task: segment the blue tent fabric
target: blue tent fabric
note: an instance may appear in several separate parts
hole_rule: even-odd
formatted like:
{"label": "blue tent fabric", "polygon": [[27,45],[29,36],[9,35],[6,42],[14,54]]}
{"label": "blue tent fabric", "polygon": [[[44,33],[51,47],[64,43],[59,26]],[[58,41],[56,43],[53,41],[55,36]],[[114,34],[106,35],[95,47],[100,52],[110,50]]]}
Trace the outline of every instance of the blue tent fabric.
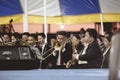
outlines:
{"label": "blue tent fabric", "polygon": [[7,16],[16,14],[20,14],[24,12],[23,11],[19,0],[0,0],[0,16]]}
{"label": "blue tent fabric", "polygon": [[[102,18],[103,23],[104,22],[120,22],[120,9],[119,11],[120,5],[119,6],[120,0],[46,0],[46,7],[47,23],[50,24],[72,24],[85,23],[96,22],[100,22]],[[25,18],[24,14],[27,14],[24,12],[27,11],[27,13],[29,18],[28,19],[29,24],[30,23],[44,23],[44,6],[43,1],[45,0],[27,0],[25,3],[25,0],[0,0],[0,24],[4,24],[9,22],[6,22],[12,17],[16,23],[21,22],[23,22],[23,18]],[[26,10],[25,5],[26,3],[27,5],[27,10]],[[101,14],[102,16],[99,15]]]}
{"label": "blue tent fabric", "polygon": [[75,1],[71,0],[60,0],[60,4],[62,15],[76,15],[85,14],[89,14],[100,13],[99,2],[98,0],[73,0]]}

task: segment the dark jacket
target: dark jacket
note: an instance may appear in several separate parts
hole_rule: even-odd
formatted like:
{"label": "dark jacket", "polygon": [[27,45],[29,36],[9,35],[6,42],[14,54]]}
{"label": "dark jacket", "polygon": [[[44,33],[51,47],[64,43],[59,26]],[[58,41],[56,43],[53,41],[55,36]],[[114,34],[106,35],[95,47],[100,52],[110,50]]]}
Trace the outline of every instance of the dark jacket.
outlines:
{"label": "dark jacket", "polygon": [[87,61],[88,63],[87,64],[83,64],[83,66],[81,63],[80,67],[91,68],[100,68],[102,63],[103,57],[102,53],[97,42],[98,41],[96,41],[92,42],[91,44],[89,44],[85,54],[79,56],[79,60]]}
{"label": "dark jacket", "polygon": [[110,46],[107,51],[107,49],[102,53],[104,54],[105,52],[105,55],[103,55],[103,59],[102,68],[108,68],[109,66],[109,59],[111,46]]}
{"label": "dark jacket", "polygon": [[69,43],[67,43],[64,48],[65,48],[65,51],[61,53],[61,58],[65,64],[70,60],[72,59],[72,55],[73,51],[72,45]]}
{"label": "dark jacket", "polygon": [[[73,53],[72,45],[70,43],[67,43],[64,48],[62,48],[63,52],[61,52],[61,59],[63,63],[65,63],[66,64],[70,60],[72,59],[72,53]],[[57,51],[57,55],[56,56],[53,56],[51,64],[53,65],[52,68],[61,68],[61,67],[59,67],[56,64],[57,63],[57,58],[58,58],[59,51]],[[64,66],[65,69],[65,65],[61,65],[61,66]],[[63,49],[64,49],[64,50]],[[63,68],[63,67],[62,67]]]}
{"label": "dark jacket", "polygon": [[[41,69],[46,69],[48,66],[48,64],[50,61],[51,56],[49,56],[49,57],[42,61],[41,59],[40,63],[41,61],[40,66]],[[51,47],[47,44],[45,44],[45,46],[42,52],[42,48],[38,47],[39,51],[44,53],[40,53],[42,54],[46,54],[46,53]]]}

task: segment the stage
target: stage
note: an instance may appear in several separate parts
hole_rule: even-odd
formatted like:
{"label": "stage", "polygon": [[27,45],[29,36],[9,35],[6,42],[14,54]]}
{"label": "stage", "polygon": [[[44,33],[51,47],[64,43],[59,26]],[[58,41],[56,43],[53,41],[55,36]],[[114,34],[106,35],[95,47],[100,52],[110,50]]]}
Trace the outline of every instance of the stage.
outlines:
{"label": "stage", "polygon": [[43,70],[37,69],[35,70],[1,70],[0,73],[0,80],[108,80],[109,72],[109,70],[107,69],[55,69],[57,70],[53,69],[51,69],[47,70],[49,69]]}

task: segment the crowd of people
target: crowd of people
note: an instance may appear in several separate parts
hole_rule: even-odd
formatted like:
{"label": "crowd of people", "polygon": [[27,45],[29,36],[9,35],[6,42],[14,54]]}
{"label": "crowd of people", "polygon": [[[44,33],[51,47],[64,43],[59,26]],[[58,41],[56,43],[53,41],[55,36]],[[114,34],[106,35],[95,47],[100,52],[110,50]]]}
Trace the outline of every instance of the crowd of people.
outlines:
{"label": "crowd of people", "polygon": [[91,28],[85,30],[82,28],[79,33],[75,34],[74,33],[68,34],[68,32],[66,31],[58,31],[55,35],[55,37],[50,37],[49,42],[45,42],[46,38],[46,35],[43,33],[29,34],[31,33],[26,32],[20,35],[19,33],[11,33],[13,34],[7,33],[1,34],[0,39],[0,46],[29,46],[32,51],[35,56],[36,54],[36,59],[38,59],[40,61],[39,68],[44,69],[70,69],[89,68],[108,68],[109,66],[109,57],[111,45],[111,40],[113,33],[111,32],[107,32],[103,35],[99,35],[95,29]]}

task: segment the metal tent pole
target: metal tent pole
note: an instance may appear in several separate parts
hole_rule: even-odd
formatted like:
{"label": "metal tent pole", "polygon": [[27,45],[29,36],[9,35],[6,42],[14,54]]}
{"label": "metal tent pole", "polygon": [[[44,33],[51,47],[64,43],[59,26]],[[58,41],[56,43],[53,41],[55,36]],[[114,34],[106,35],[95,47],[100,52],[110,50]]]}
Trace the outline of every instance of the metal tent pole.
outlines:
{"label": "metal tent pole", "polygon": [[100,16],[100,20],[102,32],[102,35],[104,35],[104,29],[103,20],[103,16],[101,12]]}
{"label": "metal tent pole", "polygon": [[24,12],[23,25],[23,32],[28,32],[28,9],[27,4],[27,0],[24,0],[25,4],[25,10],[24,11],[26,12]]}
{"label": "metal tent pole", "polygon": [[47,43],[47,19],[46,6],[46,0],[43,0],[44,6],[44,32],[46,36],[45,43]]}

